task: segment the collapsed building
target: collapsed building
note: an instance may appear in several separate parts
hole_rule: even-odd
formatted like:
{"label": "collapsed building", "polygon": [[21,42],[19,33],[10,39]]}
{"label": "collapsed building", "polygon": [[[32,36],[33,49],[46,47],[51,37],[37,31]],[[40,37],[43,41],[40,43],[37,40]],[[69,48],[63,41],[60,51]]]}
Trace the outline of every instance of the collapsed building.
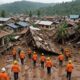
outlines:
{"label": "collapsed building", "polygon": [[39,50],[46,51],[47,52],[54,53],[58,54],[57,49],[52,39],[54,38],[52,38],[53,34],[55,34],[56,31],[51,30],[47,30],[46,32],[46,30],[42,30],[38,28],[35,28],[31,26],[28,30],[26,34],[26,40],[28,41],[26,41],[28,45],[34,48],[37,48]]}

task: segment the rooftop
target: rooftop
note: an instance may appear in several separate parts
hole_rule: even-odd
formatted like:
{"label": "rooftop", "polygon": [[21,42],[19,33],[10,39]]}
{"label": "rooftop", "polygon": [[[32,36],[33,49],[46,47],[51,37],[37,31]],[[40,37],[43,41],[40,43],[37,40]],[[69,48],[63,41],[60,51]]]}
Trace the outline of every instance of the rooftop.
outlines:
{"label": "rooftop", "polygon": [[21,22],[16,23],[22,27],[28,27],[29,25],[29,23],[20,21]]}
{"label": "rooftop", "polygon": [[0,17],[0,21],[5,21],[3,22],[10,20],[10,18],[4,18]]}

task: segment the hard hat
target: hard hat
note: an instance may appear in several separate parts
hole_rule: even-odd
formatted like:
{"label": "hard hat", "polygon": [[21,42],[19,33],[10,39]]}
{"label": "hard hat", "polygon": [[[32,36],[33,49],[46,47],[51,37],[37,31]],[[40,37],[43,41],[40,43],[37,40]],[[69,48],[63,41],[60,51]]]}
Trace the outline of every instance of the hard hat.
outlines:
{"label": "hard hat", "polygon": [[71,59],[70,61],[69,59],[69,63],[72,63]]}
{"label": "hard hat", "polygon": [[14,63],[15,64],[17,64],[19,62],[15,60]]}
{"label": "hard hat", "polygon": [[60,54],[62,54],[61,51]]}
{"label": "hard hat", "polygon": [[69,51],[69,48],[66,48],[65,51]]}
{"label": "hard hat", "polygon": [[48,57],[47,60],[50,60],[50,57]]}
{"label": "hard hat", "polygon": [[44,55],[44,53],[41,54]]}
{"label": "hard hat", "polygon": [[7,71],[6,70],[4,67],[0,70],[3,72]]}
{"label": "hard hat", "polygon": [[36,54],[36,52],[33,53]]}
{"label": "hard hat", "polygon": [[22,53],[24,53],[23,49],[21,52]]}

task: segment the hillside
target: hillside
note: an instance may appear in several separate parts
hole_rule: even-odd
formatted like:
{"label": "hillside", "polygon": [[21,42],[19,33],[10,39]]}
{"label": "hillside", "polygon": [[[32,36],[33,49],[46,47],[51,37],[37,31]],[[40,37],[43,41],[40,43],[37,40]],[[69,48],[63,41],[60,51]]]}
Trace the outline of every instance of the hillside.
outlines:
{"label": "hillside", "polygon": [[0,11],[3,10],[7,11],[6,12],[19,13],[26,12],[32,10],[33,11],[40,8],[50,6],[48,5],[52,5],[54,4],[50,4],[40,3],[27,1],[17,1],[13,3],[11,3],[0,5]]}
{"label": "hillside", "polygon": [[52,7],[48,7],[46,8],[40,9],[42,14],[45,15],[45,14],[48,15],[63,15],[76,14],[80,14],[80,0],[75,0],[71,2],[62,3],[60,4],[56,4],[56,5]]}

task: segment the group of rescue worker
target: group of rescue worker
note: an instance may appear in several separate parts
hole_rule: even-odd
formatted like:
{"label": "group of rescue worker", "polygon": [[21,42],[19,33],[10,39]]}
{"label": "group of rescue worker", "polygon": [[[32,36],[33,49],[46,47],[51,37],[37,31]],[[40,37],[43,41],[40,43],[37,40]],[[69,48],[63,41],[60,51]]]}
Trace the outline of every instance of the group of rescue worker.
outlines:
{"label": "group of rescue worker", "polygon": [[[21,68],[17,59],[17,53],[18,53],[18,55],[19,59],[20,57],[21,65],[24,65],[24,60],[26,57],[26,55],[24,51],[19,49],[18,52],[16,48],[14,48],[12,49],[13,61],[13,65],[11,66],[11,70],[14,74],[14,80],[19,80],[19,73],[21,70]],[[71,80],[71,75],[73,68],[74,68],[71,60],[69,60],[69,57],[71,57],[71,51],[70,50],[66,48],[64,51],[64,53],[62,52],[59,54],[58,59],[59,63],[59,67],[63,67],[64,58],[66,62],[67,60],[68,64],[67,64],[65,69],[66,71],[67,76],[66,74],[67,80]],[[45,53],[42,53],[40,57],[40,60],[41,68],[43,68],[44,70],[45,66],[47,70],[47,74],[49,74],[50,76],[51,72],[51,68],[55,66],[55,65],[50,57],[45,58],[47,57],[43,54]],[[38,60],[38,56],[37,52],[31,52],[33,51],[29,48],[28,47],[27,54],[29,59],[32,59],[33,63],[33,67],[37,68],[36,67],[37,63],[39,59]],[[7,73],[5,68],[4,67],[0,70],[2,71],[0,74],[0,80],[10,80],[10,78]]]}

